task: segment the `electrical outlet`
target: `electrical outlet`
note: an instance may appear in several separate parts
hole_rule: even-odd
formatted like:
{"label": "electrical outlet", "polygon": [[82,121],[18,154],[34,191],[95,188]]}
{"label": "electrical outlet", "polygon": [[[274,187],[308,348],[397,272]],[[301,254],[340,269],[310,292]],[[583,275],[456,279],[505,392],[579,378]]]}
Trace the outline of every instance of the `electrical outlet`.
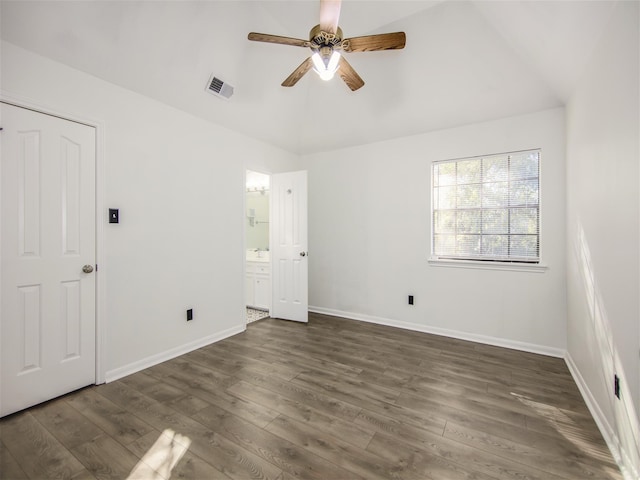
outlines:
{"label": "electrical outlet", "polygon": [[614,373],[614,393],[617,398],[620,399],[620,380],[616,373],[615,375]]}
{"label": "electrical outlet", "polygon": [[193,309],[188,309],[186,313],[187,318],[187,321],[189,321],[193,319]]}
{"label": "electrical outlet", "polygon": [[408,304],[410,305],[414,305],[414,297],[413,295],[409,295],[408,298]]}

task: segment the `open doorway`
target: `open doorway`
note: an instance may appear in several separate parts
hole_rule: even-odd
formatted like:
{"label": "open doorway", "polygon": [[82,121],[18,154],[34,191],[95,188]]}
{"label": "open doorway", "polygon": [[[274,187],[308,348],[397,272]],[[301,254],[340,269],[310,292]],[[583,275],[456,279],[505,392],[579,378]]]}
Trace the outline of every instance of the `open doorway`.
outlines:
{"label": "open doorway", "polygon": [[246,284],[245,300],[247,311],[247,324],[268,317],[271,307],[271,256],[269,239],[270,235],[270,175],[248,170],[246,174],[245,221],[245,239],[246,245],[245,266]]}

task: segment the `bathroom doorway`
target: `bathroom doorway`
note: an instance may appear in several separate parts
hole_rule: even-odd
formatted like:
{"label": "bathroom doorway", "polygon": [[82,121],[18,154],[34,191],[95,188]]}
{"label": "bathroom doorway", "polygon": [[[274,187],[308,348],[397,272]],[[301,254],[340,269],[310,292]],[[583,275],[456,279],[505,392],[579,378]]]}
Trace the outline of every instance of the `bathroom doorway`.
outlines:
{"label": "bathroom doorway", "polygon": [[270,232],[270,176],[263,173],[247,170],[246,174],[245,221],[246,250],[245,257],[245,300],[247,311],[247,324],[268,317],[271,307],[271,271]]}

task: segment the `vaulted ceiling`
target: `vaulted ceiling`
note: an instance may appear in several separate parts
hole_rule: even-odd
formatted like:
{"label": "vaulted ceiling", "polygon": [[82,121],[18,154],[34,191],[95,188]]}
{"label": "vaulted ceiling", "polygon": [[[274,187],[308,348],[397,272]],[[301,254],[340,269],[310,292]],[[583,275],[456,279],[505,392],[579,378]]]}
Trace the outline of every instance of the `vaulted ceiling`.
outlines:
{"label": "vaulted ceiling", "polygon": [[[326,83],[311,71],[293,88],[280,87],[281,82],[310,54],[308,49],[247,41],[247,33],[253,31],[306,39],[310,28],[318,23],[319,2],[315,0],[155,1],[1,1],[1,35],[4,40],[223,126],[301,154],[344,147],[546,109],[564,104],[582,73],[615,2],[609,1],[387,1],[343,0],[340,25],[346,37],[397,31],[406,31],[407,43],[405,50],[345,54],[366,83],[362,89],[352,93],[338,77]],[[226,102],[207,93],[205,87],[212,73],[234,87],[234,95]]]}

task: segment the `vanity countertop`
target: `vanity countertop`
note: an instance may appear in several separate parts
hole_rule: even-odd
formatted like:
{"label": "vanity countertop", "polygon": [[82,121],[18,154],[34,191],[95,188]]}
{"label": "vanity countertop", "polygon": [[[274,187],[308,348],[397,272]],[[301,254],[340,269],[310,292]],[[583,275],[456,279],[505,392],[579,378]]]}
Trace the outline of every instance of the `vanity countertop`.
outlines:
{"label": "vanity countertop", "polygon": [[257,262],[268,263],[270,260],[270,252],[268,251],[261,251],[257,252],[251,251],[247,251],[246,256],[246,261]]}

